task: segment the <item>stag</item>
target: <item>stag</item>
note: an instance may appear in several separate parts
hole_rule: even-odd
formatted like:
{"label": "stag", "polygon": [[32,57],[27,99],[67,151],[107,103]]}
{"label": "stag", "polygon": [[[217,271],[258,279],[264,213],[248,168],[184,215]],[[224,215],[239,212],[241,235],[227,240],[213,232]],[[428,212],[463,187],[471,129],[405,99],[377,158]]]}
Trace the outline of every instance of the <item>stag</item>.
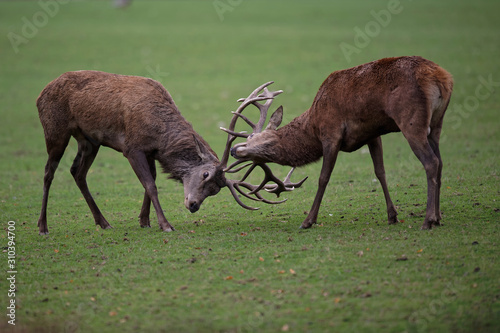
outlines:
{"label": "stag", "polygon": [[[93,215],[96,224],[105,229],[112,228],[96,205],[87,185],[86,176],[101,146],[109,147],[121,153],[126,157],[145,190],[143,202],[139,217],[140,227],[150,227],[150,206],[152,201],[162,231],[174,231],[173,227],[167,220],[159,203],[157,188],[155,184],[156,176],[155,159],[159,162],[164,172],[169,174],[170,178],[181,182],[184,187],[184,205],[192,213],[196,212],[206,197],[217,194],[221,188],[228,186],[239,205],[251,209],[240,200],[237,193],[241,193],[247,197],[268,203],[280,203],[263,199],[259,192],[263,187],[279,195],[283,191],[288,191],[300,185],[291,183],[287,177],[284,182],[273,176],[271,170],[265,165],[267,175],[261,187],[242,181],[226,179],[225,173],[235,171],[227,167],[231,139],[224,153],[225,158],[221,162],[207,143],[182,116],[167,90],[159,82],[143,77],[127,76],[94,71],[78,71],[64,73],[45,87],[36,101],[44,132],[48,157],[45,169],[42,204],[38,225],[40,235],[48,234],[47,219],[47,206],[50,187],[56,170],[71,137],[75,138],[78,144],[78,151],[70,170]],[[245,100],[250,103],[263,99],[256,93]],[[240,187],[252,189],[250,193],[244,192]]]}
{"label": "stag", "polygon": [[[381,136],[388,133],[401,131],[415,154],[425,168],[428,188],[426,216],[421,229],[428,229],[440,225],[441,215],[439,206],[440,198],[441,175],[443,165],[439,149],[439,141],[445,112],[449,103],[453,86],[452,76],[445,70],[431,61],[416,56],[408,57],[385,58],[345,70],[336,71],[329,75],[320,88],[310,108],[287,125],[277,129],[282,119],[283,110],[280,106],[269,120],[269,124],[263,131],[261,126],[253,126],[253,133],[248,135],[246,141],[233,146],[231,153],[235,158],[248,159],[261,163],[271,162],[294,167],[302,166],[316,161],[323,157],[317,192],[311,209],[300,228],[309,228],[317,221],[319,208],[336,161],[339,151],[352,152],[363,146],[368,145],[376,176],[381,184],[386,203],[389,224],[394,224],[398,222],[396,209],[389,195],[385,174]],[[261,112],[259,123],[264,122],[267,115]]]}

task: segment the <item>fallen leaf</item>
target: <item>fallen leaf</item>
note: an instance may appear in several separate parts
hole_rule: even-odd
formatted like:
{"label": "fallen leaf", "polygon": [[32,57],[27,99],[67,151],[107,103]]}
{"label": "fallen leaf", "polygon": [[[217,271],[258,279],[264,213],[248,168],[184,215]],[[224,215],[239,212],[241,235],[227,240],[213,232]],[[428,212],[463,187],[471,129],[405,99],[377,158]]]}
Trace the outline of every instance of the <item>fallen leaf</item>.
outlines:
{"label": "fallen leaf", "polygon": [[227,280],[232,280],[233,278],[233,276],[228,276],[223,279]]}
{"label": "fallen leaf", "polygon": [[264,261],[264,258],[263,257],[259,257],[260,262],[261,261]]}
{"label": "fallen leaf", "polygon": [[94,302],[97,300],[93,297],[91,297],[90,300]]}
{"label": "fallen leaf", "polygon": [[284,274],[285,272],[285,270],[279,270],[278,273],[280,274]]}
{"label": "fallen leaf", "polygon": [[358,253],[357,251],[357,256],[360,257],[362,257],[364,253],[362,252],[364,251],[359,251]]}
{"label": "fallen leaf", "polygon": [[294,270],[290,268],[289,270],[291,274],[296,274],[295,270]]}
{"label": "fallen leaf", "polygon": [[57,249],[54,250],[55,253],[59,253],[59,250]]}
{"label": "fallen leaf", "polygon": [[338,304],[341,300],[342,299],[338,297],[334,299],[335,304]]}
{"label": "fallen leaf", "polygon": [[109,316],[116,316],[117,314],[117,312],[115,311],[110,311],[109,314]]}
{"label": "fallen leaf", "polygon": [[288,331],[289,331],[289,326],[290,325],[286,324],[282,326],[281,330],[285,332]]}
{"label": "fallen leaf", "polygon": [[247,233],[245,232],[240,233],[241,236],[247,236]]}
{"label": "fallen leaf", "polygon": [[424,250],[422,249],[420,249],[416,252],[419,253],[420,253]]}

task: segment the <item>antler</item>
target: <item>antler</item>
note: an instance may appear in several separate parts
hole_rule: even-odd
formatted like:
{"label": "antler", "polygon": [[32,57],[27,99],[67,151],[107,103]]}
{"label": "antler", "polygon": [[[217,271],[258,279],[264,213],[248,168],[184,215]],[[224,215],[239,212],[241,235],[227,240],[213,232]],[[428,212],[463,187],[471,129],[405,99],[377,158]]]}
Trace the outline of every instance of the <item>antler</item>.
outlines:
{"label": "antler", "polygon": [[[220,129],[228,133],[228,137],[221,162],[224,172],[231,173],[235,173],[244,169],[250,166],[241,180],[234,180],[226,179],[226,183],[236,201],[243,207],[247,209],[254,210],[258,209],[244,204],[239,198],[238,193],[249,199],[270,204],[279,204],[287,200],[275,201],[271,201],[263,198],[259,192],[263,189],[270,193],[274,193],[278,197],[282,192],[291,191],[295,188],[301,186],[308,177],[297,183],[291,183],[290,177],[295,168],[292,168],[285,179],[282,181],[274,175],[269,167],[265,163],[251,162],[237,168],[235,167],[250,160],[246,159],[239,159],[227,167],[231,145],[237,137],[242,137],[246,138],[250,135],[245,132],[235,132],[235,126],[238,118],[242,118],[252,129],[252,133],[261,133],[264,126],[269,108],[275,96],[281,94],[283,90],[274,91],[270,91],[266,88],[274,81],[270,81],[258,87],[246,98],[237,99],[242,103],[237,110],[232,112],[233,116],[228,129],[221,127]],[[257,165],[264,171],[265,176],[260,185],[253,185],[244,181]],[[258,122],[254,123],[241,113],[250,103],[258,108],[260,112],[260,116]],[[242,188],[250,190],[250,192],[245,192]],[[260,101],[267,101],[261,105]],[[267,184],[270,182],[274,182],[274,184]]]}
{"label": "antler", "polygon": [[[227,133],[229,133],[221,163],[225,167],[227,164],[232,143],[237,137],[242,137],[247,138],[249,135],[244,132],[236,132],[234,131],[237,119],[241,117],[245,122],[251,126],[254,133],[261,132],[266,119],[268,110],[275,96],[280,94],[284,91],[280,90],[271,92],[266,87],[275,82],[273,81],[269,82],[265,83],[258,87],[246,98],[239,98],[237,101],[242,103],[237,110],[232,112],[233,116],[228,129],[221,127],[219,128]],[[246,117],[241,114],[244,109],[251,104],[255,105],[260,110],[260,117],[257,125],[252,122]],[[263,104],[257,103],[264,100],[268,100]],[[258,93],[264,89],[262,94]]]}

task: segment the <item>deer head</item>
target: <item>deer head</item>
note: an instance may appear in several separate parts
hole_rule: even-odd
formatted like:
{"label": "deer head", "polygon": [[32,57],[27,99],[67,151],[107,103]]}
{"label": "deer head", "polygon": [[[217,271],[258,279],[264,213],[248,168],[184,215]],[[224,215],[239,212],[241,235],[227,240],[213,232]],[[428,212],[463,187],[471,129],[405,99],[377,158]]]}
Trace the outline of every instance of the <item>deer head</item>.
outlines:
{"label": "deer head", "polygon": [[[248,206],[240,200],[238,193],[249,199],[270,204],[278,204],[287,200],[275,201],[271,201],[263,198],[259,192],[263,189],[268,192],[276,194],[277,198],[283,192],[292,190],[301,186],[306,181],[307,177],[296,183],[291,182],[290,178],[295,168],[292,168],[284,180],[282,181],[273,174],[265,159],[259,159],[251,161],[250,156],[240,155],[235,155],[231,146],[235,139],[239,137],[246,138],[249,140],[254,139],[263,130],[269,108],[275,97],[283,92],[282,90],[274,91],[269,91],[267,88],[273,81],[264,84],[255,89],[248,97],[240,99],[237,101],[242,103],[238,109],[232,112],[233,116],[228,129],[220,127],[220,129],[228,133],[226,145],[221,162],[224,173],[235,173],[249,167],[245,174],[241,180],[236,180],[226,179],[226,184],[237,202],[244,208],[252,210],[259,209]],[[262,168],[265,176],[260,185],[254,185],[244,181],[256,167]],[[260,112],[260,117],[256,124],[242,114],[243,110],[251,104],[258,108]],[[281,105],[273,114],[266,129],[275,129],[281,122],[283,110]],[[236,132],[235,128],[238,118],[243,119],[252,129],[252,133],[248,134],[245,132]],[[230,151],[237,160],[227,167]],[[241,143],[242,148],[246,143]],[[263,104],[258,102],[265,101]],[[244,191],[243,188],[249,191]]]}
{"label": "deer head", "polygon": [[197,212],[206,197],[216,195],[220,190],[226,184],[226,180],[224,176],[223,168],[218,159],[195,135],[193,135],[196,146],[197,153],[201,161],[201,165],[189,168],[190,172],[184,176],[182,182],[184,187],[185,207],[192,213]]}

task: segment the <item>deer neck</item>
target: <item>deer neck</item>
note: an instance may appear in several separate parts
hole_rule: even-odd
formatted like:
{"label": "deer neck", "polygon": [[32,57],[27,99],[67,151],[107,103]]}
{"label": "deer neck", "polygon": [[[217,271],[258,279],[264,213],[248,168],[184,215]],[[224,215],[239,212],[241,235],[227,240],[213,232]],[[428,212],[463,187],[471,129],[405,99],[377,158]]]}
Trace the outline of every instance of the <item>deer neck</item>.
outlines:
{"label": "deer neck", "polygon": [[[155,159],[159,162],[164,172],[169,174],[171,179],[177,180],[181,182],[187,177],[188,177],[194,168],[206,163],[197,148],[192,136],[189,132],[187,135],[181,135],[169,137],[166,144],[156,151]],[[206,146],[206,149],[213,153],[213,162],[214,164],[218,162],[217,156],[211,149],[202,138],[198,136],[198,139],[202,141]]]}
{"label": "deer neck", "polygon": [[288,124],[276,131],[277,140],[276,153],[272,161],[284,165],[288,165],[294,167],[302,166],[319,160],[322,156],[322,146],[320,141],[314,135],[315,131],[311,124],[308,121],[307,112],[296,118]]}

